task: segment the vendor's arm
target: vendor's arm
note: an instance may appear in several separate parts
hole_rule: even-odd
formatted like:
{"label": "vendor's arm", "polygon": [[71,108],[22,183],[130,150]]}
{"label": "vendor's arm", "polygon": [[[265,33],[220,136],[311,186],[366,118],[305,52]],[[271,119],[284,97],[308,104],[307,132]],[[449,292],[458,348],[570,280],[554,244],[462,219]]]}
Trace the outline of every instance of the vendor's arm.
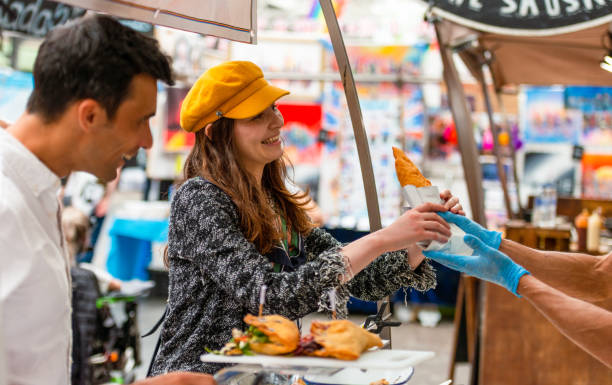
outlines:
{"label": "vendor's arm", "polygon": [[532,276],[525,275],[519,280],[518,293],[524,297],[562,333],[576,344],[612,369],[612,312],[586,302],[571,297],[549,286]]}
{"label": "vendor's arm", "polygon": [[612,253],[605,256],[598,256],[576,253],[567,253],[548,251],[539,251],[509,240],[504,239],[501,243],[499,250],[506,254],[518,264],[523,266],[541,281],[571,296],[600,305],[605,301],[609,302],[612,297]]}
{"label": "vendor's arm", "polygon": [[473,235],[490,248],[497,249],[508,256],[518,264],[522,266],[543,282],[564,292],[571,296],[603,306],[609,306],[612,298],[612,254],[605,256],[596,256],[574,253],[565,253],[550,251],[539,251],[506,239],[502,240],[501,233],[485,229],[467,218],[447,212],[438,214],[448,222],[456,224],[468,234]]}

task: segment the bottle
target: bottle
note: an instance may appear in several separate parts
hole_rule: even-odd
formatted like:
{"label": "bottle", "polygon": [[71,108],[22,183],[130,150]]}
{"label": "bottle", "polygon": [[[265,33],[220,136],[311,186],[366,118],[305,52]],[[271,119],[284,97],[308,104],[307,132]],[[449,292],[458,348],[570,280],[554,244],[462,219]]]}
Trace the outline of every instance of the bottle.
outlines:
{"label": "bottle", "polygon": [[556,226],[557,212],[557,191],[554,185],[551,185],[548,194],[548,209],[549,217],[551,224],[552,228]]}
{"label": "bottle", "polygon": [[538,194],[534,196],[534,200],[531,221],[533,225],[537,227],[541,225],[543,213],[544,204],[544,200],[542,194],[543,193],[538,193]]}
{"label": "bottle", "polygon": [[540,222],[539,226],[544,227],[554,227],[556,223],[556,204],[557,200],[555,187],[551,184],[545,184],[542,190],[541,199],[541,213]]}
{"label": "bottle", "polygon": [[601,214],[601,207],[599,207],[588,217],[587,232],[587,251],[592,252],[599,252],[600,231],[602,222]]}
{"label": "bottle", "polygon": [[581,213],[576,216],[574,223],[577,231],[578,237],[578,250],[582,251],[586,250],[587,231],[589,212],[585,207]]}

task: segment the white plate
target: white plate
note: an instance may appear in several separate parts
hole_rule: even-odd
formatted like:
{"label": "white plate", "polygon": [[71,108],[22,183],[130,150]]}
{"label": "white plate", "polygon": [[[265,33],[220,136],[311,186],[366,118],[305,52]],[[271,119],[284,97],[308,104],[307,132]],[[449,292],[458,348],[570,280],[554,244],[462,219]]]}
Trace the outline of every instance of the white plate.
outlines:
{"label": "white plate", "polygon": [[351,361],[330,358],[308,357],[302,356],[292,357],[261,355],[247,356],[227,356],[211,354],[205,354],[200,357],[203,362],[244,364],[251,365],[259,365],[263,367],[281,368],[292,367],[333,368],[385,369],[405,369],[424,361],[434,357],[434,352],[428,351],[394,350],[376,350],[366,352],[361,355],[359,359]]}
{"label": "white plate", "polygon": [[397,370],[368,370],[364,372],[360,369],[354,368],[343,369],[332,375],[314,374],[308,374],[303,377],[304,382],[308,385],[329,385],[333,384],[338,385],[366,385],[384,379],[388,381],[390,385],[401,385],[407,382],[413,375],[414,369],[411,367],[407,369]]}

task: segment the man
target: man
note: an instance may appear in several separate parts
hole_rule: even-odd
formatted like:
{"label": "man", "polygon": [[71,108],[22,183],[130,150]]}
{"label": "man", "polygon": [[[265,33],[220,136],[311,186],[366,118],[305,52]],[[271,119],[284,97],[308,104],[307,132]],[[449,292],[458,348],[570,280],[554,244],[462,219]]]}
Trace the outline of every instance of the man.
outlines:
{"label": "man", "polygon": [[448,222],[456,224],[466,232],[465,242],[474,249],[474,255],[468,256],[450,255],[438,252],[423,252],[426,256],[456,270],[500,285],[520,297],[524,297],[562,333],[580,347],[612,369],[612,311],[610,305],[612,298],[612,253],[602,256],[535,250],[512,241],[501,238],[501,233],[487,230],[467,218],[447,212],[438,214]]}
{"label": "man", "polygon": [[[41,46],[34,67],[34,89],[28,101],[26,111],[16,122],[0,132],[0,295],[1,323],[0,371],[4,368],[3,379],[9,385],[69,384],[71,333],[69,264],[60,225],[60,206],[56,195],[60,185],[60,178],[74,171],[87,171],[106,181],[114,179],[118,167],[128,158],[134,156],[140,147],[149,148],[153,143],[148,121],[156,112],[157,79],[174,84],[168,59],[160,51],[156,41],[135,32],[106,16],[92,16],[53,30]],[[211,376],[187,373],[175,373],[142,381],[140,385],[174,384],[213,385],[214,381]]]}

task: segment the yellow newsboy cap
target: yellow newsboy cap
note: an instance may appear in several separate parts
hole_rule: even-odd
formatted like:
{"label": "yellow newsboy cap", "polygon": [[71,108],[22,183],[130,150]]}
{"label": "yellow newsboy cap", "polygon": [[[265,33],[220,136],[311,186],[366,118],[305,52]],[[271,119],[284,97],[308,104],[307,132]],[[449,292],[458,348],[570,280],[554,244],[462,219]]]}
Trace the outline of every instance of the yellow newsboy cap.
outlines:
{"label": "yellow newsboy cap", "polygon": [[237,119],[249,118],[260,113],[282,96],[289,94],[289,92],[269,84],[264,78],[261,69],[253,63],[248,61],[230,61],[213,67],[206,71],[194,84],[183,101],[180,114],[180,123],[182,128],[189,132],[194,132],[199,130],[222,117]]}

